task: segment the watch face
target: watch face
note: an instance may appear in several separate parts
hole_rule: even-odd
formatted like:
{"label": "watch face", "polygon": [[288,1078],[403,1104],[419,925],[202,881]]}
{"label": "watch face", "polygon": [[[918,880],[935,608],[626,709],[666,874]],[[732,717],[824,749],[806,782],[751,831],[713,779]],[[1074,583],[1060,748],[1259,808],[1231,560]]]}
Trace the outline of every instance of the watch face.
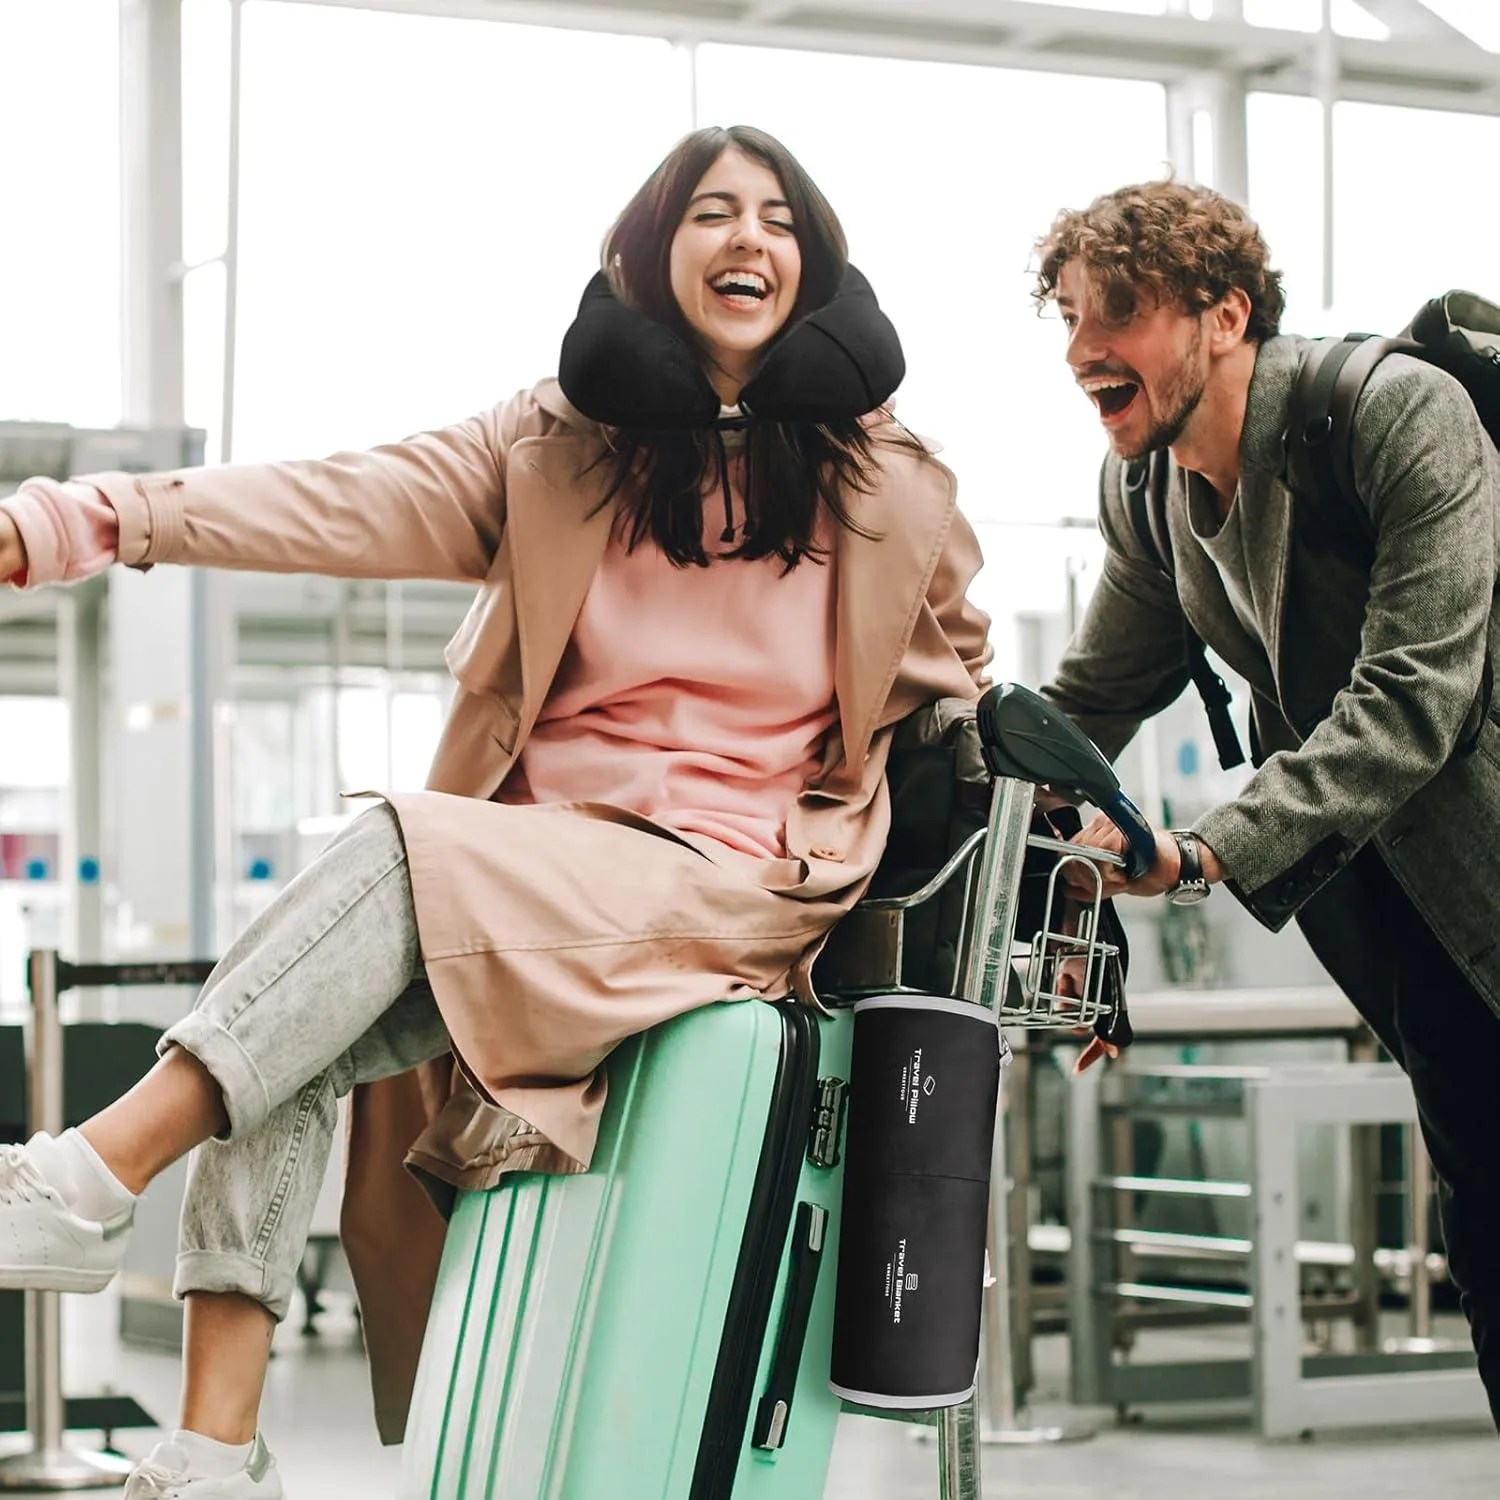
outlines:
{"label": "watch face", "polygon": [[1172,904],[1181,906],[1192,905],[1202,901],[1209,895],[1209,888],[1206,882],[1198,881],[1185,884],[1168,893],[1168,899]]}

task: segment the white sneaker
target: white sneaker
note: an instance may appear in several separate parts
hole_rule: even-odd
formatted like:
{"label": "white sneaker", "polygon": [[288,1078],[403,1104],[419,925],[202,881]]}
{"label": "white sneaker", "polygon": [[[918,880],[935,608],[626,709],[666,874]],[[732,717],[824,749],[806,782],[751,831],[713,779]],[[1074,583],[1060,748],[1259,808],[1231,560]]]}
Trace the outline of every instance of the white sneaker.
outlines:
{"label": "white sneaker", "polygon": [[96,1293],[108,1285],[121,1265],[133,1214],[129,1212],[104,1223],[80,1217],[47,1180],[27,1147],[19,1145],[0,1145],[0,1289]]}
{"label": "white sneaker", "polygon": [[284,1492],[274,1458],[257,1432],[244,1468],[226,1477],[195,1475],[190,1470],[187,1452],[175,1442],[158,1443],[132,1473],[125,1485],[123,1500],[284,1500]]}

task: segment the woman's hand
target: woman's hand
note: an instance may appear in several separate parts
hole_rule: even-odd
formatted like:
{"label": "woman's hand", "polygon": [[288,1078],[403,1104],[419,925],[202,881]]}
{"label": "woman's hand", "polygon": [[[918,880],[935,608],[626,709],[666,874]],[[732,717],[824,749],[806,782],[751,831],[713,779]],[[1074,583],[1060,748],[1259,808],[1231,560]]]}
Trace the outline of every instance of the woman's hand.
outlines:
{"label": "woman's hand", "polygon": [[[1060,962],[1056,984],[1057,992],[1072,999],[1082,999],[1087,963],[1085,956],[1075,954]],[[1071,1070],[1075,1074],[1081,1074],[1104,1057],[1117,1059],[1120,1048],[1092,1034]],[[1090,1035],[1088,1028],[1078,1028],[1075,1034]]]}
{"label": "woman's hand", "polygon": [[[1074,954],[1059,961],[1054,990],[1060,995],[1076,1001],[1082,1001],[1089,968],[1087,957],[1083,954]],[[1117,1059],[1121,1049],[1116,1045],[1092,1033],[1089,1027],[1077,1027],[1074,1035],[1088,1036],[1089,1040],[1076,1060],[1071,1071],[1076,1075],[1086,1071],[1103,1058]],[[1070,911],[1063,921],[1063,932],[1076,932],[1078,906],[1069,901]],[[1096,971],[1094,978],[1096,986],[1102,979]],[[1091,905],[1092,893],[1087,897]]]}
{"label": "woman's hand", "polygon": [[1107,1057],[1112,1060],[1118,1059],[1120,1048],[1097,1037],[1092,1037],[1077,1058],[1071,1070],[1073,1075],[1082,1074],[1097,1063],[1102,1058]]}
{"label": "woman's hand", "polygon": [[16,574],[25,571],[28,561],[26,547],[14,519],[4,509],[0,507],[0,583],[10,581]]}
{"label": "woman's hand", "polygon": [[[1057,994],[1080,1002],[1084,996],[1084,988],[1089,966],[1085,954],[1074,954],[1059,960],[1054,985]],[[1074,1074],[1082,1073],[1103,1057],[1118,1058],[1120,1048],[1096,1036],[1092,1036],[1072,1068]],[[1071,934],[1076,932],[1080,907],[1069,901],[1061,923],[1061,931]],[[1077,1028],[1076,1035],[1090,1035],[1087,1027]],[[1092,892],[1087,897],[1091,904]]]}
{"label": "woman's hand", "polygon": [[1075,803],[1065,796],[1054,792],[1046,785],[1037,787],[1033,804],[1036,811],[1045,813],[1065,808],[1075,807]]}

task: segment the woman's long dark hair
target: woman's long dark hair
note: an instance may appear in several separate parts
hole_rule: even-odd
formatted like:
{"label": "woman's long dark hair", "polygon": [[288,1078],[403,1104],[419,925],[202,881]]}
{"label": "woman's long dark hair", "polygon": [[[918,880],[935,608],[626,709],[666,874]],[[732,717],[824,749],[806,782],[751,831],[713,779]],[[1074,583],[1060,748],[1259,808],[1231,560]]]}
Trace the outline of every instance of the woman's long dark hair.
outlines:
{"label": "woman's long dark hair", "polygon": [[[636,193],[604,239],[603,266],[617,295],[637,310],[672,329],[693,348],[700,345],[670,288],[670,247],[695,188],[724,150],[735,148],[775,173],[788,203],[801,256],[801,276],[797,299],[781,334],[834,296],[847,266],[846,240],[839,220],[817,186],[787,149],[771,136],[748,126],[702,128],[682,140]],[[823,557],[814,535],[821,505],[840,524],[865,534],[846,510],[844,495],[871,489],[876,470],[869,433],[859,420],[824,424],[753,421],[746,431],[745,470],[749,477],[744,538],[731,555],[748,559],[777,555],[791,568],[805,557]],[[616,428],[606,459],[613,473],[608,498],[624,495],[628,546],[634,548],[650,537],[677,566],[709,564],[702,541],[704,486],[718,482],[719,438],[713,430],[662,432]]]}

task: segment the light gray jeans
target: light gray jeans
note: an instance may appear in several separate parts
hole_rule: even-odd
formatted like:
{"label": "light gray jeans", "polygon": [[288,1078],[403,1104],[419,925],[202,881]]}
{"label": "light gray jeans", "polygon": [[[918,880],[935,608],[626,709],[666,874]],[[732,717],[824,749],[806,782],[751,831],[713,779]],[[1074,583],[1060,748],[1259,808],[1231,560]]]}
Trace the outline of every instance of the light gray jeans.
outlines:
{"label": "light gray jeans", "polygon": [[200,1060],[221,1086],[230,1125],[226,1137],[207,1142],[193,1154],[184,1204],[174,1292],[240,1292],[262,1302],[279,1321],[287,1314],[336,1127],[338,1099],[359,1083],[398,1073],[447,1052],[450,1043],[422,966],[405,851],[395,814],[382,803],[362,814],[287,886],[229,949],[204,987],[192,1012],[163,1035],[158,1051],[179,1045]]}

